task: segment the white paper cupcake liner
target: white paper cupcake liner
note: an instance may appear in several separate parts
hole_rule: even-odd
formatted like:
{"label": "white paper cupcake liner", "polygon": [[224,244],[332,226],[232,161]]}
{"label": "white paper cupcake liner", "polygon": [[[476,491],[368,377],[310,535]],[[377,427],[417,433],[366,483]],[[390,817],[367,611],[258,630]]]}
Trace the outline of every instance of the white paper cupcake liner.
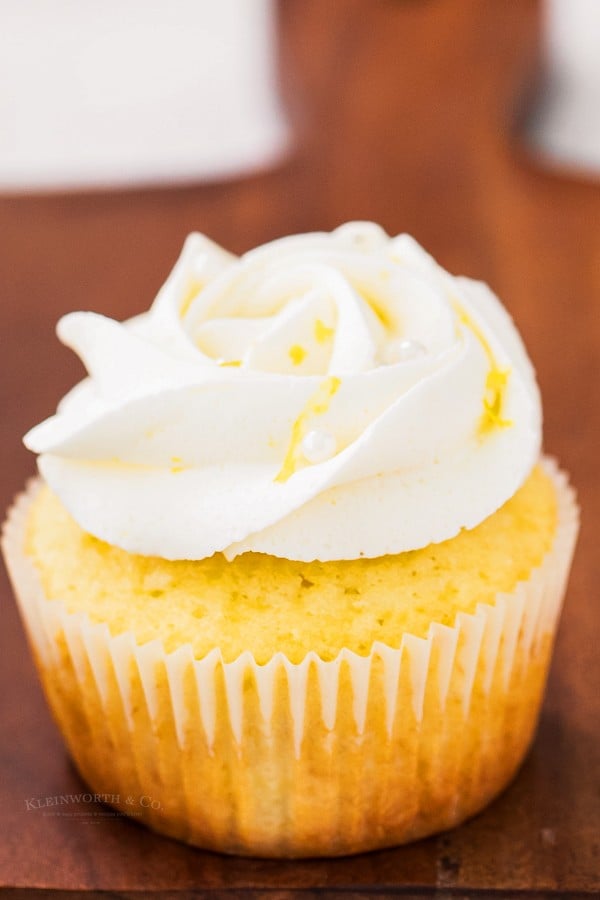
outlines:
{"label": "white paper cupcake liner", "polygon": [[[578,530],[578,510],[572,489],[552,459],[543,462],[555,485],[558,501],[558,525],[553,547],[539,567],[510,593],[498,595],[494,604],[479,604],[473,614],[459,613],[452,627],[432,622],[426,639],[404,633],[398,650],[376,641],[366,658],[344,648],[333,661],[322,661],[314,652],[294,664],[281,652],[260,666],[249,651],[227,663],[218,648],[196,661],[190,644],[166,654],[159,640],[138,647],[131,631],[112,638],[106,625],[92,623],[84,613],[69,614],[61,600],[46,600],[35,567],[23,552],[25,518],[39,482],[34,481],[15,503],[5,524],[2,546],[21,611],[49,699],[79,769],[92,786],[149,793],[157,785],[167,799],[160,809],[143,813],[150,826],[209,848],[263,855],[331,855],[390,845],[448,826],[475,812],[513,776],[532,734]],[[84,721],[89,745],[82,749],[77,730]],[[309,790],[321,794],[311,805],[303,795]]]}

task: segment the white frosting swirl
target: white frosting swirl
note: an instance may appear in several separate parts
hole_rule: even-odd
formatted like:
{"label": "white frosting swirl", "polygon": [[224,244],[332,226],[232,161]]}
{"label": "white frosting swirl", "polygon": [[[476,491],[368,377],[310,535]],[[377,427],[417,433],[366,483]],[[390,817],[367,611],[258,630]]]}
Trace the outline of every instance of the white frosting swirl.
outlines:
{"label": "white frosting swirl", "polygon": [[452,537],[488,517],[520,487],[540,453],[541,407],[533,370],[510,317],[485,284],[450,276],[406,234],[391,239],[373,223],[351,223],[332,232],[287,237],[235,258],[199,234],[190,235],[177,264],[149,312],[122,324],[92,313],[73,313],[59,321],[58,336],[81,357],[90,375],[60,403],[57,414],[26,434],[25,444],[40,455],[38,468],[83,529],[127,551],[170,558],[200,559],[222,550],[229,558],[249,549],[298,560],[371,557],[414,549]]}

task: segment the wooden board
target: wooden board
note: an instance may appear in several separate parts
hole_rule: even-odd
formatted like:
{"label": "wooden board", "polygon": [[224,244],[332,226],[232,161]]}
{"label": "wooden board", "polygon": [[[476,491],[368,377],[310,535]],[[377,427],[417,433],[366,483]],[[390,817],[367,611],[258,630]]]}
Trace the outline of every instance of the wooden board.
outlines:
{"label": "wooden board", "polygon": [[121,318],[145,310],[175,258],[186,232],[199,228],[237,252],[288,232],[328,228],[350,218],[374,218],[391,232],[410,231],[451,270],[487,279],[503,298],[519,324],[537,369],[545,401],[545,444],[571,472],[584,506],[584,523],[537,740],[524,767],[509,790],[483,814],[454,832],[404,848],[336,861],[270,862],[227,858],[194,850],[155,835],[98,807],[78,817],[75,809],[27,809],[27,801],[81,790],[41,696],[6,580],[2,575],[0,885],[12,897],[36,896],[43,891],[160,896],[230,892],[287,897],[298,891],[326,895],[402,891],[405,896],[517,896],[595,896],[600,890],[600,715],[597,590],[600,576],[595,540],[600,524],[600,490],[596,475],[600,421],[598,390],[600,333],[600,186],[547,172],[528,156],[517,134],[519,116],[537,86],[539,6],[531,0],[286,0],[281,5],[281,66],[284,93],[295,136],[289,157],[273,172],[222,185],[72,196],[0,198],[1,380],[0,499],[5,506],[34,468],[33,458],[19,445],[22,432],[48,414],[81,372],[80,364],[52,337],[56,318],[70,309],[90,309]]}

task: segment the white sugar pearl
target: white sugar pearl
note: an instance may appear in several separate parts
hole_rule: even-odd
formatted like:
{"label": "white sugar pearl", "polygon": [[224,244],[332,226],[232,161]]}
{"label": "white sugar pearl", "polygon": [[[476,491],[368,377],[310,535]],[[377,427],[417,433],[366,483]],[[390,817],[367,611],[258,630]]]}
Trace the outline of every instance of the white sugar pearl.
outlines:
{"label": "white sugar pearl", "polygon": [[335,454],[336,448],[336,439],[331,433],[317,430],[312,430],[306,434],[301,443],[301,449],[304,456],[308,462],[313,463],[323,462],[330,458]]}
{"label": "white sugar pearl", "polygon": [[383,358],[385,363],[390,364],[413,360],[425,354],[426,350],[425,346],[418,341],[410,339],[395,340],[388,344],[383,353]]}

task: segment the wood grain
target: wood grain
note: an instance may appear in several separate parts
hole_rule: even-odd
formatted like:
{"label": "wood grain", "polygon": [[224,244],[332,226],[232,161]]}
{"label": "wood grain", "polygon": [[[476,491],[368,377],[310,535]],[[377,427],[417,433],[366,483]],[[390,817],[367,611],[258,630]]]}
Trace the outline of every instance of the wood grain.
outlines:
{"label": "wood grain", "polygon": [[0,198],[1,382],[0,499],[5,506],[35,466],[19,441],[24,430],[47,415],[82,369],[53,338],[54,323],[61,313],[82,307],[122,318],[146,309],[190,229],[202,230],[237,252],[287,232],[329,228],[350,218],[375,219],[391,232],[410,231],[449,269],[487,279],[502,297],[518,323],[537,369],[544,397],[546,446],[571,472],[583,503],[584,523],[537,741],[517,780],[492,807],[457,831],[407,847],[344,860],[285,863],[223,858],[162,839],[128,821],[108,816],[50,816],[51,809],[27,810],[25,800],[81,791],[38,687],[5,577],[2,581],[0,875],[0,887],[13,897],[38,896],[45,890],[121,896],[220,895],[273,896],[401,893],[405,896],[514,897],[596,896],[600,891],[600,710],[597,597],[600,574],[595,542],[600,524],[600,490],[596,473],[600,432],[598,360],[600,345],[600,186],[544,171],[521,145],[516,125],[537,84],[539,7],[533,0],[284,0],[281,5],[281,71],[295,141],[289,157],[274,171],[227,184],[131,192]]}

